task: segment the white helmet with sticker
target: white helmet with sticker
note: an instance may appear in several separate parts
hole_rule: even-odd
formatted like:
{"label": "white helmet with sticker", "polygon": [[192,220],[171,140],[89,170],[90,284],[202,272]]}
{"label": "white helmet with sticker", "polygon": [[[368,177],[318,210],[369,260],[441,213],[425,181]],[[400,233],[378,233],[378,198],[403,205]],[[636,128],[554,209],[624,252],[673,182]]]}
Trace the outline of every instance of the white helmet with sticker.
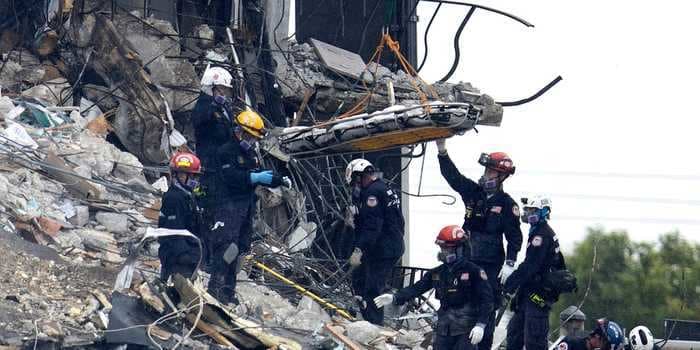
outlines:
{"label": "white helmet with sticker", "polygon": [[359,158],[353,160],[347,165],[345,173],[345,179],[348,184],[352,183],[352,178],[354,173],[360,173],[364,172],[368,170],[373,170],[374,168],[371,162],[365,159]]}
{"label": "white helmet with sticker", "polygon": [[205,71],[200,82],[201,91],[208,95],[213,95],[212,88],[215,86],[224,86],[232,89],[232,81],[233,79],[230,73],[225,69],[221,67],[208,67]]}
{"label": "white helmet with sticker", "polygon": [[552,203],[550,198],[544,195],[534,195],[536,196],[526,198],[522,198],[521,200],[523,204],[523,208],[531,208],[542,209],[548,207],[551,212],[552,207]]}

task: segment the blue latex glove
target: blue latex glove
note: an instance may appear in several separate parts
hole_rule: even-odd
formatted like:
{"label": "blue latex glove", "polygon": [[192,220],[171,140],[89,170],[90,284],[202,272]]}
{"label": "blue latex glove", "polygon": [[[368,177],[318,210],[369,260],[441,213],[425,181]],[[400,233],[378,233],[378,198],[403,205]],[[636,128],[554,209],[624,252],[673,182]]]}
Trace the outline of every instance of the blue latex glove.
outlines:
{"label": "blue latex glove", "polygon": [[272,183],[273,179],[274,176],[272,171],[270,170],[265,170],[267,171],[255,172],[251,172],[250,175],[251,184],[255,185],[256,184],[270,185]]}

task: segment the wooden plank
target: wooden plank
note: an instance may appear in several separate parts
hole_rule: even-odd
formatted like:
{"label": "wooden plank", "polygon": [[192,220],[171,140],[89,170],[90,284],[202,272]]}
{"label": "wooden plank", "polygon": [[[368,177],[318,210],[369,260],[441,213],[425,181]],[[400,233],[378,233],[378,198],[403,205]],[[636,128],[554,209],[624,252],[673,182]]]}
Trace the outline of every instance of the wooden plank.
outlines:
{"label": "wooden plank", "polygon": [[162,300],[155,295],[151,290],[148,284],[145,282],[139,286],[139,292],[143,301],[148,305],[158,312],[159,314],[163,314],[165,310],[165,306]]}
{"label": "wooden plank", "polygon": [[313,95],[315,91],[314,89],[309,88],[305,90],[304,96],[302,102],[296,115],[294,119],[291,124],[292,127],[297,126],[301,120],[305,111],[309,101]]}
{"label": "wooden plank", "polygon": [[359,79],[366,66],[362,58],[359,54],[340,48],[318,40],[310,38],[310,42],[324,66],[337,73],[348,76],[354,79]]}
{"label": "wooden plank", "polygon": [[178,274],[174,276],[174,285],[181,297],[182,303],[194,305],[199,297],[203,298],[205,303],[203,310],[202,317],[216,326],[231,330],[236,329],[236,331],[223,332],[221,333],[229,337],[234,336],[233,340],[240,343],[239,338],[246,338],[253,339],[258,345],[248,346],[241,344],[243,348],[255,348],[261,346],[268,348],[278,348],[283,347],[290,350],[302,350],[301,345],[295,341],[289,339],[264,332],[260,324],[241,318],[234,314],[227,308],[221,307],[218,301],[198,286],[193,285],[189,280]]}
{"label": "wooden plank", "polygon": [[329,323],[324,326],[324,327],[333,337],[341,342],[351,350],[362,350],[363,348],[359,345],[343,334],[342,328],[339,326],[334,326]]}
{"label": "wooden plank", "polygon": [[[205,298],[206,303],[203,309],[203,318],[214,325],[221,327],[221,333],[244,348],[258,348],[263,345],[260,341],[243,333],[241,330],[235,330],[237,327],[226,321],[210,303],[215,304],[219,303],[207,293],[201,293],[202,297]],[[190,281],[178,274],[173,277],[174,286],[180,296],[182,303],[187,304],[194,303],[196,299],[200,296],[200,291],[196,290]]]}
{"label": "wooden plank", "polygon": [[[213,339],[219,344],[228,347],[232,348],[237,349],[231,342],[220,333],[211,325],[210,325],[201,319],[197,321],[196,326],[198,329]],[[196,320],[196,315],[192,313],[187,314],[187,319],[190,323],[194,324]]]}

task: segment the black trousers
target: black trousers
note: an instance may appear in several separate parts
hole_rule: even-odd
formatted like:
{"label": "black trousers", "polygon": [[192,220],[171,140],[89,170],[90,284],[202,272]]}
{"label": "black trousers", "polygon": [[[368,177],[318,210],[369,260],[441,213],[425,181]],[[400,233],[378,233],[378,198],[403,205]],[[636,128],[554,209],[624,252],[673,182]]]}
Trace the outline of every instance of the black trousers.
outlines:
{"label": "black trousers", "polygon": [[366,305],[361,310],[364,319],[369,322],[378,325],[383,325],[384,317],[384,313],[383,308],[379,309],[375,306],[373,299],[387,290],[387,281],[397,260],[393,258],[391,259],[382,259],[363,261],[361,265],[353,272],[353,287],[355,294],[362,297]]}
{"label": "black trousers", "polygon": [[547,337],[549,330],[549,315],[550,307],[546,306],[542,307],[529,300],[528,293],[521,293],[517,296],[515,312],[508,326],[507,333],[507,350],[521,350],[524,345],[527,350],[546,350],[548,345],[547,341]]}
{"label": "black trousers", "polygon": [[[251,202],[246,200],[244,201],[231,201],[224,203],[214,210],[213,219],[214,223],[212,229],[208,232],[209,236],[206,242],[210,245],[211,259],[211,276],[207,291],[223,303],[236,301],[235,294],[237,266],[241,255],[249,251],[251,242],[253,209]],[[229,264],[224,258],[225,253],[234,243],[239,253]]]}
{"label": "black trousers", "polygon": [[[498,277],[503,263],[474,262],[486,272],[490,286],[491,286],[494,297],[494,309],[498,310],[502,303],[502,298],[501,285]],[[490,314],[484,333],[482,341],[477,345],[477,349],[482,350],[490,350],[493,342],[493,336],[495,329],[495,312]]]}
{"label": "black trousers", "polygon": [[449,336],[443,335],[436,335],[434,346],[434,350],[472,350],[476,348],[471,343],[469,339],[468,334],[462,334],[460,335]]}

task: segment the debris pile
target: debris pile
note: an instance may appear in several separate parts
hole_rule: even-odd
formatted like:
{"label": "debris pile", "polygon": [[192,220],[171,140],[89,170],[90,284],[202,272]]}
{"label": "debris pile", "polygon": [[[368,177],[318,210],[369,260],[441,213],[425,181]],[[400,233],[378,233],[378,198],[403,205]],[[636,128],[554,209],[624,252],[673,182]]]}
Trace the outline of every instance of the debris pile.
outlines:
{"label": "debris pile", "polygon": [[[396,309],[391,323],[397,331],[354,319],[357,310],[349,282],[352,271],[344,260],[349,255],[336,249],[353,236],[345,232],[347,189],[338,188],[346,162],[320,152],[328,172],[323,174],[313,158],[289,162],[290,148],[279,148],[294,125],[315,136],[308,126],[348,113],[374,118],[380,133],[383,127],[405,117],[405,122],[422,122],[395,106],[425,107],[410,74],[400,70],[395,72],[373,62],[352,72],[337,70],[323,58],[330,44],[282,42],[285,49],[271,50],[276,65],[269,67],[282,102],[299,112],[278,126],[264,150],[276,158],[271,166],[288,167],[296,186],[278,189],[258,189],[259,209],[253,225],[257,240],[248,263],[244,266],[237,291],[241,305],[221,305],[201,287],[209,276],[201,272],[193,282],[178,276],[168,285],[159,280],[158,244],[154,240],[138,245],[149,229],[157,225],[161,195],[168,187],[166,160],[173,151],[193,144],[190,113],[199,94],[199,75],[211,62],[237,70],[241,68],[228,43],[214,42],[214,30],[206,25],[197,25],[192,33],[178,33],[170,22],[143,15],[140,11],[110,11],[106,1],[51,1],[52,16],[30,30],[17,24],[0,28],[0,251],[0,346],[99,346],[106,344],[203,348],[338,348],[361,349],[426,348],[430,341],[430,317],[422,317],[420,304],[409,311]],[[469,84],[437,83],[431,87],[437,94],[435,108],[449,115],[445,125],[459,124],[463,132],[477,124],[500,125],[502,108]],[[249,79],[256,109],[269,101],[256,79]],[[123,266],[133,266],[134,272],[127,286],[112,288]],[[323,193],[334,194],[319,208],[315,202]],[[19,11],[30,18],[36,9],[28,5]],[[255,49],[245,62],[257,61],[260,51]],[[248,35],[243,44],[254,43],[256,35]],[[30,40],[18,34],[36,31]],[[250,75],[251,62],[241,70]],[[318,151],[301,145],[301,151]],[[283,281],[270,271],[286,276]]]}

